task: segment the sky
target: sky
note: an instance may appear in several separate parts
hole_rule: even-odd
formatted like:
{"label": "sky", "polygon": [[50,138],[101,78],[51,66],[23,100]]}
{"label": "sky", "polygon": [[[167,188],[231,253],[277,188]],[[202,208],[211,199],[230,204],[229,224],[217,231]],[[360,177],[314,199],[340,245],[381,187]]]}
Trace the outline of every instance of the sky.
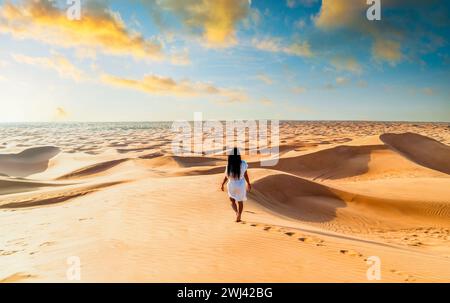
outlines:
{"label": "sky", "polygon": [[358,120],[397,121],[450,121],[450,2],[437,0],[381,0],[381,20],[367,20],[367,0],[109,0],[81,0],[80,20],[73,20],[67,15],[77,11],[64,0],[0,0],[0,122],[73,121],[159,121],[192,120],[195,112],[203,112],[203,119]]}

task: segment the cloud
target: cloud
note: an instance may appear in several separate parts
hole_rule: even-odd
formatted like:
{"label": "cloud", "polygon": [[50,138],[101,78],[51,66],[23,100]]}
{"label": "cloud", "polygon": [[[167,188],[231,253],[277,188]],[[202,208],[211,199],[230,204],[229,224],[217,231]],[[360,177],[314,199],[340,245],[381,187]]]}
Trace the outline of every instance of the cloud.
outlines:
{"label": "cloud", "polygon": [[262,98],[260,101],[261,104],[268,106],[273,105],[273,101],[271,99],[267,98]]}
{"label": "cloud", "polygon": [[64,120],[68,118],[69,114],[63,107],[58,107],[55,109],[54,116],[56,120]]}
{"label": "cloud", "polygon": [[301,94],[306,92],[306,88],[301,86],[297,86],[295,87],[294,87],[290,90],[294,93],[297,94]]}
{"label": "cloud", "polygon": [[299,3],[295,0],[286,0],[286,3],[287,7],[291,8],[295,8],[298,4]]}
{"label": "cloud", "polygon": [[153,3],[159,8],[173,13],[180,18],[184,26],[199,31],[207,46],[214,47],[228,47],[237,43],[236,32],[236,28],[240,22],[246,19],[250,11],[248,0],[204,0],[200,1],[196,0],[160,0]]}
{"label": "cloud", "polygon": [[331,59],[331,65],[335,67],[338,71],[347,71],[356,74],[361,74],[363,69],[359,63],[355,58],[342,56],[338,56]]}
{"label": "cloud", "polygon": [[426,87],[422,89],[421,88],[421,92],[426,95],[428,96],[432,96],[435,95],[435,91],[431,88],[430,87]]}
{"label": "cloud", "polygon": [[362,18],[366,18],[364,13],[367,8],[365,1],[332,0],[322,0],[322,5],[320,11],[314,20],[317,27],[324,29],[332,29],[346,27],[352,27],[358,24],[363,22]]}
{"label": "cloud", "polygon": [[268,75],[264,74],[260,74],[256,76],[257,79],[264,83],[268,85],[272,85],[273,83],[273,81]]}
{"label": "cloud", "polygon": [[299,29],[303,29],[306,25],[306,21],[303,19],[301,18],[297,20],[293,23],[294,28]]}
{"label": "cloud", "polygon": [[395,65],[402,60],[403,56],[401,50],[401,46],[399,42],[390,40],[383,40],[379,39],[375,41],[372,49],[373,57],[381,61],[388,61],[391,65]]}
{"label": "cloud", "polygon": [[190,65],[191,63],[191,62],[188,49],[185,48],[185,49],[176,52],[170,55],[170,62],[175,65]]}
{"label": "cloud", "polygon": [[325,32],[336,34],[339,30],[339,36],[346,40],[351,46],[353,41],[360,41],[368,38],[373,42],[369,50],[371,55],[377,62],[386,62],[393,66],[406,59],[418,61],[417,57],[425,54],[434,52],[445,44],[445,38],[439,36],[435,31],[429,31],[433,28],[443,28],[448,25],[449,13],[446,2],[437,0],[382,0],[382,21],[367,21],[366,13],[369,6],[366,1],[332,0],[323,0],[319,13],[313,19],[315,26]]}
{"label": "cloud", "polygon": [[271,38],[267,38],[261,39],[253,38],[252,42],[253,46],[260,50],[271,52],[281,52],[282,50],[281,43],[281,39],[277,38],[269,37]]}
{"label": "cloud", "polygon": [[156,75],[148,75],[140,80],[118,77],[106,74],[101,77],[102,82],[109,85],[137,90],[145,92],[154,95],[185,97],[196,97],[200,96],[215,97],[222,99],[229,103],[240,102],[248,102],[248,97],[244,92],[217,87],[207,83],[200,83],[187,80],[177,81],[169,77],[165,77]]}
{"label": "cloud", "polygon": [[332,84],[330,83],[326,83],[328,84],[325,84],[324,89],[327,90],[334,90],[335,88],[336,87]]}
{"label": "cloud", "polygon": [[340,85],[344,85],[348,84],[349,80],[348,78],[342,77],[337,77],[336,80],[336,84]]}
{"label": "cloud", "polygon": [[357,83],[357,86],[360,88],[364,88],[368,87],[368,85],[367,81],[363,80],[359,80]]}
{"label": "cloud", "polygon": [[[370,35],[374,40],[372,50],[373,57],[378,61],[386,61],[393,65],[400,61],[403,56],[401,52],[400,43],[392,40],[386,40],[381,30],[381,24],[378,28],[366,19],[366,11],[368,7],[365,1],[331,0],[323,0],[319,14],[314,19],[315,25],[319,28],[328,31],[343,29]],[[331,62],[335,67],[346,70],[346,63],[335,61]],[[390,49],[391,46],[395,48]]]}
{"label": "cloud", "polygon": [[308,58],[313,57],[313,53],[311,50],[311,48],[308,42],[304,42],[300,43],[296,43],[292,44],[286,48],[284,48],[284,52],[288,54],[295,55],[300,57],[304,57]]}
{"label": "cloud", "polygon": [[162,48],[158,41],[145,39],[141,34],[128,29],[118,13],[113,13],[104,6],[103,2],[91,1],[83,8],[81,20],[73,21],[67,18],[65,10],[59,9],[46,0],[23,0],[16,4],[5,2],[0,8],[0,32],[8,33],[19,39],[32,39],[53,45],[84,50],[85,54],[88,49],[92,57],[92,49],[115,55],[130,55],[136,58],[160,59],[163,57]]}
{"label": "cloud", "polygon": [[291,8],[291,9],[295,8],[299,6],[303,6],[310,7],[315,4],[318,0],[286,0],[286,3],[287,7]]}
{"label": "cloud", "polygon": [[309,43],[307,41],[301,42],[297,42],[287,45],[282,42],[280,38],[268,37],[270,38],[260,39],[254,38],[252,41],[253,46],[258,49],[264,51],[278,53],[282,53],[299,57],[310,58],[314,56]]}
{"label": "cloud", "polygon": [[50,57],[32,57],[20,54],[12,54],[12,58],[19,63],[31,65],[36,66],[47,69],[53,70],[59,73],[60,76],[64,78],[70,78],[76,81],[81,81],[83,77],[82,71],[75,66],[68,60],[60,54],[55,53]]}

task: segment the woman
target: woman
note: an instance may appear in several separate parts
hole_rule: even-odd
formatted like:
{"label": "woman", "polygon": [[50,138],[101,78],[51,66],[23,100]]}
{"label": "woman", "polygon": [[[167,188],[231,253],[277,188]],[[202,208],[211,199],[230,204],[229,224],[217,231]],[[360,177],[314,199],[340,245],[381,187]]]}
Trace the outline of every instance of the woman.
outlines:
{"label": "woman", "polygon": [[[245,182],[247,182],[249,191],[251,190],[251,186],[249,178],[247,171],[248,166],[246,162],[242,160],[238,150],[238,148],[234,148],[232,154],[228,156],[228,164],[225,170],[225,176],[221,188],[224,192],[224,186],[228,181],[228,193],[231,203],[231,205],[236,214],[236,222],[241,222],[241,218],[243,210],[243,202],[247,200],[246,193],[246,186]],[[235,205],[237,201],[238,205]]]}

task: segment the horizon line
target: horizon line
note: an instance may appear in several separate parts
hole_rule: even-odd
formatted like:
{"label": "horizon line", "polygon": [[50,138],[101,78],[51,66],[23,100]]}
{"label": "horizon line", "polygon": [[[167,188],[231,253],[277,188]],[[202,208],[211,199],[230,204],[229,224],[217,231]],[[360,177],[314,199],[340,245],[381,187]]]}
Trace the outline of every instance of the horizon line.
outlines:
{"label": "horizon line", "polygon": [[[450,120],[446,121],[438,121],[440,120],[432,121],[402,120],[352,120],[326,119],[308,120],[276,119],[235,119],[231,120],[209,119],[204,119],[200,121],[218,121],[222,122],[231,121],[242,121],[255,120],[253,121],[268,120],[266,121],[276,120],[282,122],[367,122],[390,123],[450,123]],[[177,119],[172,120],[143,120],[103,121],[37,121],[7,121],[9,122],[0,121],[0,125],[5,124],[55,124],[88,123],[154,123],[167,123],[180,121],[195,122],[195,120]]]}

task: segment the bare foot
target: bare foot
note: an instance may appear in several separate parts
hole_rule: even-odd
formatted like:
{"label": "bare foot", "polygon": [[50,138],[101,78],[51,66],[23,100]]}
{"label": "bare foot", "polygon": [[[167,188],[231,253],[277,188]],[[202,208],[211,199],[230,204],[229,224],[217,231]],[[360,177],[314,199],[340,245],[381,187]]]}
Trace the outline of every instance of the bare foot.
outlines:
{"label": "bare foot", "polygon": [[241,222],[241,217],[239,214],[236,219],[236,222]]}

